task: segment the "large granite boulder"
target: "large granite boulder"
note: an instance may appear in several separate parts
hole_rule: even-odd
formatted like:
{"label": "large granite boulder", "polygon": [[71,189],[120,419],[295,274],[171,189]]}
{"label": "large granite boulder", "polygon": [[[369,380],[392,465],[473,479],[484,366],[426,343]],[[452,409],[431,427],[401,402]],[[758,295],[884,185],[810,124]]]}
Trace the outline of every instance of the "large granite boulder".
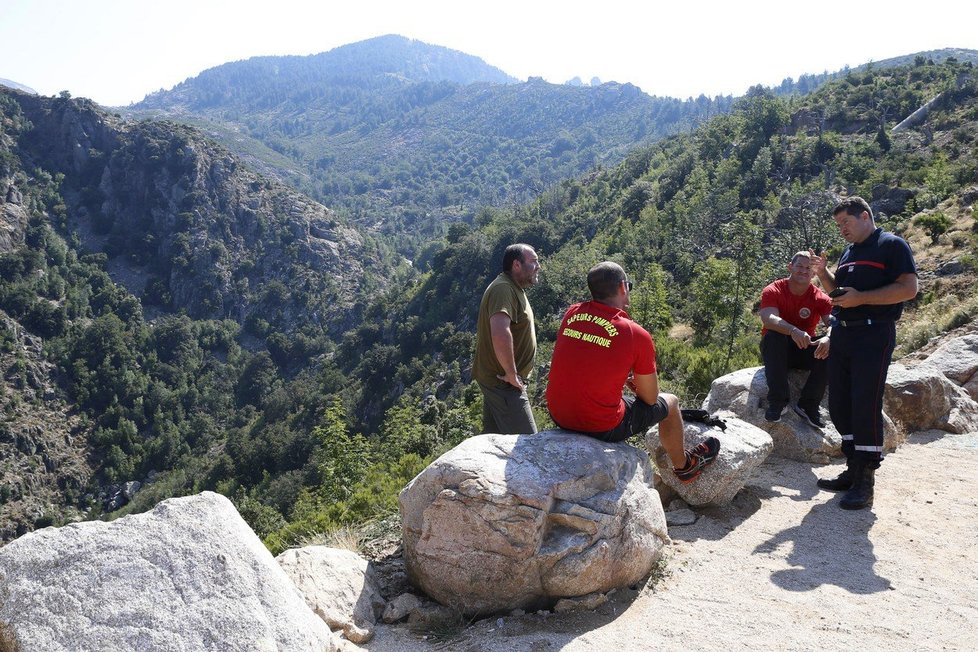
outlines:
{"label": "large granite boulder", "polygon": [[648,575],[669,539],[659,495],[652,488],[653,472],[646,453],[626,444],[607,444],[586,436],[559,431],[550,431],[534,435],[483,435],[468,439],[436,460],[408,484],[399,496],[406,567],[411,580],[430,596],[445,605],[473,615],[553,606],[560,598],[580,596],[633,584]]}
{"label": "large granite boulder", "polygon": [[[823,400],[822,414],[827,426],[823,428],[816,428],[794,413],[790,406],[785,409],[779,422],[767,422],[764,418],[767,401],[768,389],[764,367],[753,367],[739,370],[715,379],[702,407],[712,413],[725,410],[733,413],[740,419],[769,433],[773,441],[775,455],[788,459],[823,464],[828,462],[831,457],[841,456],[841,437],[828,419],[827,400]],[[807,371],[789,370],[789,389],[792,400],[796,400],[807,377]]]}
{"label": "large granite boulder", "polygon": [[978,355],[978,334],[970,334],[949,340],[940,346],[927,358],[926,362],[938,368],[944,375],[957,384],[965,387],[973,399],[978,400]]}
{"label": "large granite boulder", "polygon": [[[768,432],[774,441],[774,454],[784,458],[821,464],[827,463],[830,457],[841,457],[841,436],[830,420],[827,405],[828,391],[821,405],[822,418],[826,425],[822,428],[816,428],[794,413],[790,406],[785,409],[780,421],[772,423],[764,419],[768,390],[764,367],[753,367],[736,371],[714,380],[709,393],[703,404],[703,408],[711,413],[722,410],[730,410],[739,418]],[[897,428],[884,409],[884,450],[891,453],[908,438],[908,430]],[[791,370],[789,374],[789,388],[792,401],[796,400],[807,377],[807,371]]]}
{"label": "large granite boulder", "polygon": [[355,643],[362,643],[371,639],[378,617],[383,614],[386,605],[368,561],[354,551],[323,546],[308,546],[303,548],[287,550],[275,558],[294,583],[310,608],[334,630],[341,630],[344,637]]}
{"label": "large granite boulder", "polygon": [[233,651],[280,650],[320,652],[337,649],[337,642],[325,623],[308,608],[290,579],[225,497],[207,492],[195,496],[166,500],[147,513],[124,517],[112,522],[87,522],[32,532],[0,548],[0,621],[9,623],[23,650],[43,650],[47,652],[211,650]]}
{"label": "large granite boulder", "polygon": [[670,460],[660,442],[658,428],[651,429],[646,435],[646,445],[650,451],[663,482],[674,490],[687,504],[697,506],[722,506],[728,504],[746,483],[752,473],[768,456],[774,449],[772,438],[768,433],[740,419],[731,411],[721,411],[714,415],[724,421],[725,429],[698,423],[686,423],[684,429],[685,448],[690,448],[709,437],[716,437],[720,442],[720,451],[714,462],[704,469],[699,477],[685,485],[676,477]]}
{"label": "large granite boulder", "polygon": [[929,363],[908,367],[901,364],[893,364],[889,367],[884,395],[884,409],[889,416],[901,425],[903,430],[910,432],[937,429],[955,433],[978,432],[978,405],[965,390],[957,386],[934,365]]}

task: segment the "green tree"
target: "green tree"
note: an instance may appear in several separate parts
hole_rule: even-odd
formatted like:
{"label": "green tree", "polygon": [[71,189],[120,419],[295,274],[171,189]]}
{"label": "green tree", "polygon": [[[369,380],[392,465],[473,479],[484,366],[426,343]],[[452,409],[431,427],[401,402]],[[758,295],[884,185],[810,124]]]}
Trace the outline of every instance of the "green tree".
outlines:
{"label": "green tree", "polygon": [[672,324],[672,317],[666,289],[667,283],[667,274],[660,264],[654,262],[647,265],[643,273],[636,276],[636,284],[631,295],[631,304],[629,310],[633,317],[647,328],[656,332],[662,332],[668,329]]}
{"label": "green tree", "polygon": [[943,212],[937,211],[935,212],[922,214],[916,217],[913,221],[924,230],[930,237],[933,243],[937,245],[940,235],[947,231],[951,224],[951,220]]}
{"label": "green tree", "polygon": [[317,490],[318,498],[324,503],[340,501],[349,497],[355,487],[364,477],[371,464],[373,455],[368,441],[359,433],[349,434],[346,412],[339,398],[335,398],[326,410],[321,424],[314,429],[313,433],[319,444],[314,458],[321,480]]}

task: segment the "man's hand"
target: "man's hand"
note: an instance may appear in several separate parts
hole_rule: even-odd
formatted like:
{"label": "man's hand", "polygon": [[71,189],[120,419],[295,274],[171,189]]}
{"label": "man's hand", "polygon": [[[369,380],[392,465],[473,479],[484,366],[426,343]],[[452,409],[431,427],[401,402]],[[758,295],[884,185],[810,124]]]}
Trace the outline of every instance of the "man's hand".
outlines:
{"label": "man's hand", "polygon": [[844,292],[835,297],[832,298],[832,305],[844,308],[851,308],[863,305],[862,295],[859,291],[847,286],[836,288],[840,290],[844,290]]}
{"label": "man's hand", "polygon": [[813,250],[809,249],[809,253],[813,272],[816,274],[824,273],[826,269],[827,259],[825,252],[823,251],[821,255],[816,254]]}
{"label": "man's hand", "polygon": [[810,335],[805,331],[798,328],[794,328],[791,333],[791,338],[799,349],[806,349],[811,345],[812,341]]}
{"label": "man's hand", "polygon": [[829,355],[830,345],[830,337],[827,335],[818,340],[814,356],[817,359],[827,359]]}
{"label": "man's hand", "polygon": [[502,381],[507,383],[521,391],[525,390],[525,386],[518,374],[514,370],[504,375],[497,375],[497,378]]}

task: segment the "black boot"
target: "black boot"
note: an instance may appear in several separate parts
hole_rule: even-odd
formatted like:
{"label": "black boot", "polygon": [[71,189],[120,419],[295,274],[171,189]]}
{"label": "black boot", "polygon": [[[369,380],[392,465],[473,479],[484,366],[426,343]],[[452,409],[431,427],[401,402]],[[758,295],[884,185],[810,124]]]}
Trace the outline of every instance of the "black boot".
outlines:
{"label": "black boot", "polygon": [[853,467],[854,479],[853,486],[842,498],[840,502],[840,508],[848,510],[857,510],[866,508],[873,504],[875,479],[875,469],[863,465]]}
{"label": "black boot", "polygon": [[831,491],[846,491],[852,488],[854,479],[853,466],[853,462],[847,461],[847,467],[840,475],[833,479],[818,479],[816,484],[820,488]]}

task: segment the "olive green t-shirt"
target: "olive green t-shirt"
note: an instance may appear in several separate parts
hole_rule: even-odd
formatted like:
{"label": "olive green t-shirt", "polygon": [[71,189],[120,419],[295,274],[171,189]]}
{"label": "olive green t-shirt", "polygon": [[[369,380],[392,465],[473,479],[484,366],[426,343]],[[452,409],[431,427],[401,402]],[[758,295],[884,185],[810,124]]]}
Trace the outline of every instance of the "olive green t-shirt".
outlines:
{"label": "olive green t-shirt", "polygon": [[506,273],[500,273],[487,288],[481,300],[477,324],[476,351],[473,366],[473,378],[484,385],[494,386],[500,383],[497,377],[505,373],[497,359],[492,345],[490,319],[494,315],[500,312],[507,314],[511,321],[510,328],[513,335],[514,355],[517,373],[526,380],[532,370],[533,362],[536,351],[536,340],[533,313],[524,289],[515,284]]}

